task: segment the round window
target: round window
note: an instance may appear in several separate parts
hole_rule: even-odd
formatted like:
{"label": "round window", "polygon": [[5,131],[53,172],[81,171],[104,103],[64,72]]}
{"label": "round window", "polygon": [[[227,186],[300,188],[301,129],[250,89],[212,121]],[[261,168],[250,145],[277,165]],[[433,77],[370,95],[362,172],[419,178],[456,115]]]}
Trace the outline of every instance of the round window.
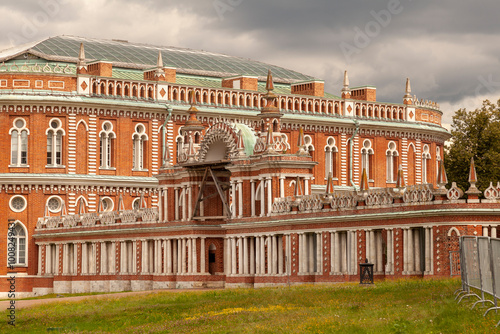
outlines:
{"label": "round window", "polygon": [[17,121],[16,119],[15,126],[18,128],[22,128],[24,125],[24,121],[22,119],[18,119]]}
{"label": "round window", "polygon": [[57,121],[52,121],[50,124],[50,126],[54,129],[58,128],[59,124]]}
{"label": "round window", "polygon": [[20,196],[13,196],[10,201],[10,206],[13,211],[18,212],[22,212],[26,207],[26,201],[24,197]]}
{"label": "round window", "polygon": [[102,211],[106,212],[108,211],[112,211],[114,206],[113,201],[109,198],[104,198],[102,201]]}
{"label": "round window", "polygon": [[61,209],[61,202],[60,198],[56,197],[50,197],[47,203],[49,211],[54,212],[59,212]]}

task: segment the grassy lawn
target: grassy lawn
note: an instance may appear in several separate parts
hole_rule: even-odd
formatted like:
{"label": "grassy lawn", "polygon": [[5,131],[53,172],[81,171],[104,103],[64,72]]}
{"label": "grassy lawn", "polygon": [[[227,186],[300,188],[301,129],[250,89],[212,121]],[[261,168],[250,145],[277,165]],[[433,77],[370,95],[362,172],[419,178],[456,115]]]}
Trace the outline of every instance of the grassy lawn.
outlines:
{"label": "grassy lawn", "polygon": [[478,307],[470,311],[471,301],[466,301],[457,306],[453,293],[459,286],[459,280],[406,280],[376,283],[373,287],[361,287],[357,284],[311,285],[277,288],[220,290],[174,293],[164,292],[119,298],[107,298],[74,302],[65,302],[61,300],[56,303],[16,311],[16,327],[9,326],[4,319],[0,324],[0,332],[38,333],[43,332],[105,332],[138,333],[163,332],[178,333],[353,333],[492,333],[496,331],[494,326],[500,319],[500,313],[490,312],[487,318],[483,318],[484,309]]}

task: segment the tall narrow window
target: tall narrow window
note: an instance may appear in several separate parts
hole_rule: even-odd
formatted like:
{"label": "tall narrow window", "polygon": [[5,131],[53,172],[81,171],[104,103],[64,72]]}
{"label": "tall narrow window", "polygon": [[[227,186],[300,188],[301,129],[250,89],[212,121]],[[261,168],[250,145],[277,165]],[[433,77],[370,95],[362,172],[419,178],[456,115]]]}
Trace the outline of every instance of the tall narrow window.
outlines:
{"label": "tall narrow window", "polygon": [[431,156],[429,152],[429,147],[426,143],[423,147],[422,160],[422,183],[425,184],[429,182],[428,177],[429,168],[431,159]]}
{"label": "tall narrow window", "polygon": [[62,136],[65,134],[63,129],[61,127],[61,121],[58,119],[52,119],[50,122],[49,127],[46,132],[47,138],[47,166],[60,166],[62,163]]}
{"label": "tall narrow window", "polygon": [[13,228],[9,230],[8,238],[7,241],[10,247],[12,244],[14,249],[13,252],[9,252],[8,261],[8,265],[19,266],[26,265],[26,230],[20,222],[16,222]]}
{"label": "tall narrow window", "polygon": [[329,137],[326,144],[325,149],[325,177],[326,179],[331,172],[332,178],[337,178],[337,153],[338,151],[336,145],[335,140],[333,137]]}
{"label": "tall narrow window", "polygon": [[372,148],[372,144],[370,140],[366,138],[363,142],[363,146],[361,150],[362,162],[361,166],[362,170],[365,169],[367,174],[367,178],[370,179],[372,178],[372,157],[374,153],[374,151]]}
{"label": "tall narrow window", "polygon": [[104,122],[102,125],[102,130],[99,135],[100,137],[100,168],[112,168],[112,161],[113,141],[116,137],[113,131],[113,125],[109,122]]}
{"label": "tall narrow window", "polygon": [[133,170],[144,170],[144,154],[146,143],[148,139],[147,135],[145,132],[145,127],[141,124],[136,124],[135,131],[132,137],[133,141]]}
{"label": "tall narrow window", "polygon": [[440,148],[438,145],[436,148],[436,179],[439,172],[439,164],[441,160],[441,155]]}
{"label": "tall narrow window", "polygon": [[28,139],[29,131],[26,127],[26,123],[24,119],[19,118],[14,120],[13,125],[9,132],[11,136],[11,166],[22,166],[27,165],[27,159]]}
{"label": "tall narrow window", "polygon": [[386,151],[386,174],[387,182],[396,182],[397,177],[398,163],[398,157],[399,155],[397,149],[396,143],[392,141],[391,140],[388,144],[388,148]]}

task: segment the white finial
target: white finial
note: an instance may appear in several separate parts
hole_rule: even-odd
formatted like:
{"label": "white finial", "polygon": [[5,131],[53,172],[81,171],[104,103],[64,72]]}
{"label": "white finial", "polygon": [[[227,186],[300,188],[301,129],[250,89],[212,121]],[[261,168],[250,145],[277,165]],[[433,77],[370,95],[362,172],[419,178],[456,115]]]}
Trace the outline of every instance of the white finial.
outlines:
{"label": "white finial", "polygon": [[160,49],[158,53],[157,67],[159,68],[163,68],[164,64],[163,66],[162,54]]}

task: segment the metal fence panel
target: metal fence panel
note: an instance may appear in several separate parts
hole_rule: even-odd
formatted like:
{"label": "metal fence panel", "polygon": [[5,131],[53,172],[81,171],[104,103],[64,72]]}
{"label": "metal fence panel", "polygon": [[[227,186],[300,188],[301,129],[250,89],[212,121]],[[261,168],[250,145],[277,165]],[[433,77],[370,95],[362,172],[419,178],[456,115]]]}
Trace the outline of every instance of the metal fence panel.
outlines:
{"label": "metal fence panel", "polygon": [[463,244],[463,248],[464,256],[466,263],[467,267],[466,272],[467,283],[469,287],[473,287],[480,290],[481,288],[480,272],[478,254],[478,246],[476,237],[464,237]]}
{"label": "metal fence panel", "polygon": [[488,237],[478,237],[478,247],[479,265],[481,281],[481,285],[482,291],[492,295],[494,294],[493,287],[493,278],[491,268],[490,248],[489,245],[490,241]]}
{"label": "metal fence panel", "polygon": [[500,299],[500,239],[491,239],[491,252],[492,260],[491,262],[493,270],[494,279],[495,295],[496,299]]}

